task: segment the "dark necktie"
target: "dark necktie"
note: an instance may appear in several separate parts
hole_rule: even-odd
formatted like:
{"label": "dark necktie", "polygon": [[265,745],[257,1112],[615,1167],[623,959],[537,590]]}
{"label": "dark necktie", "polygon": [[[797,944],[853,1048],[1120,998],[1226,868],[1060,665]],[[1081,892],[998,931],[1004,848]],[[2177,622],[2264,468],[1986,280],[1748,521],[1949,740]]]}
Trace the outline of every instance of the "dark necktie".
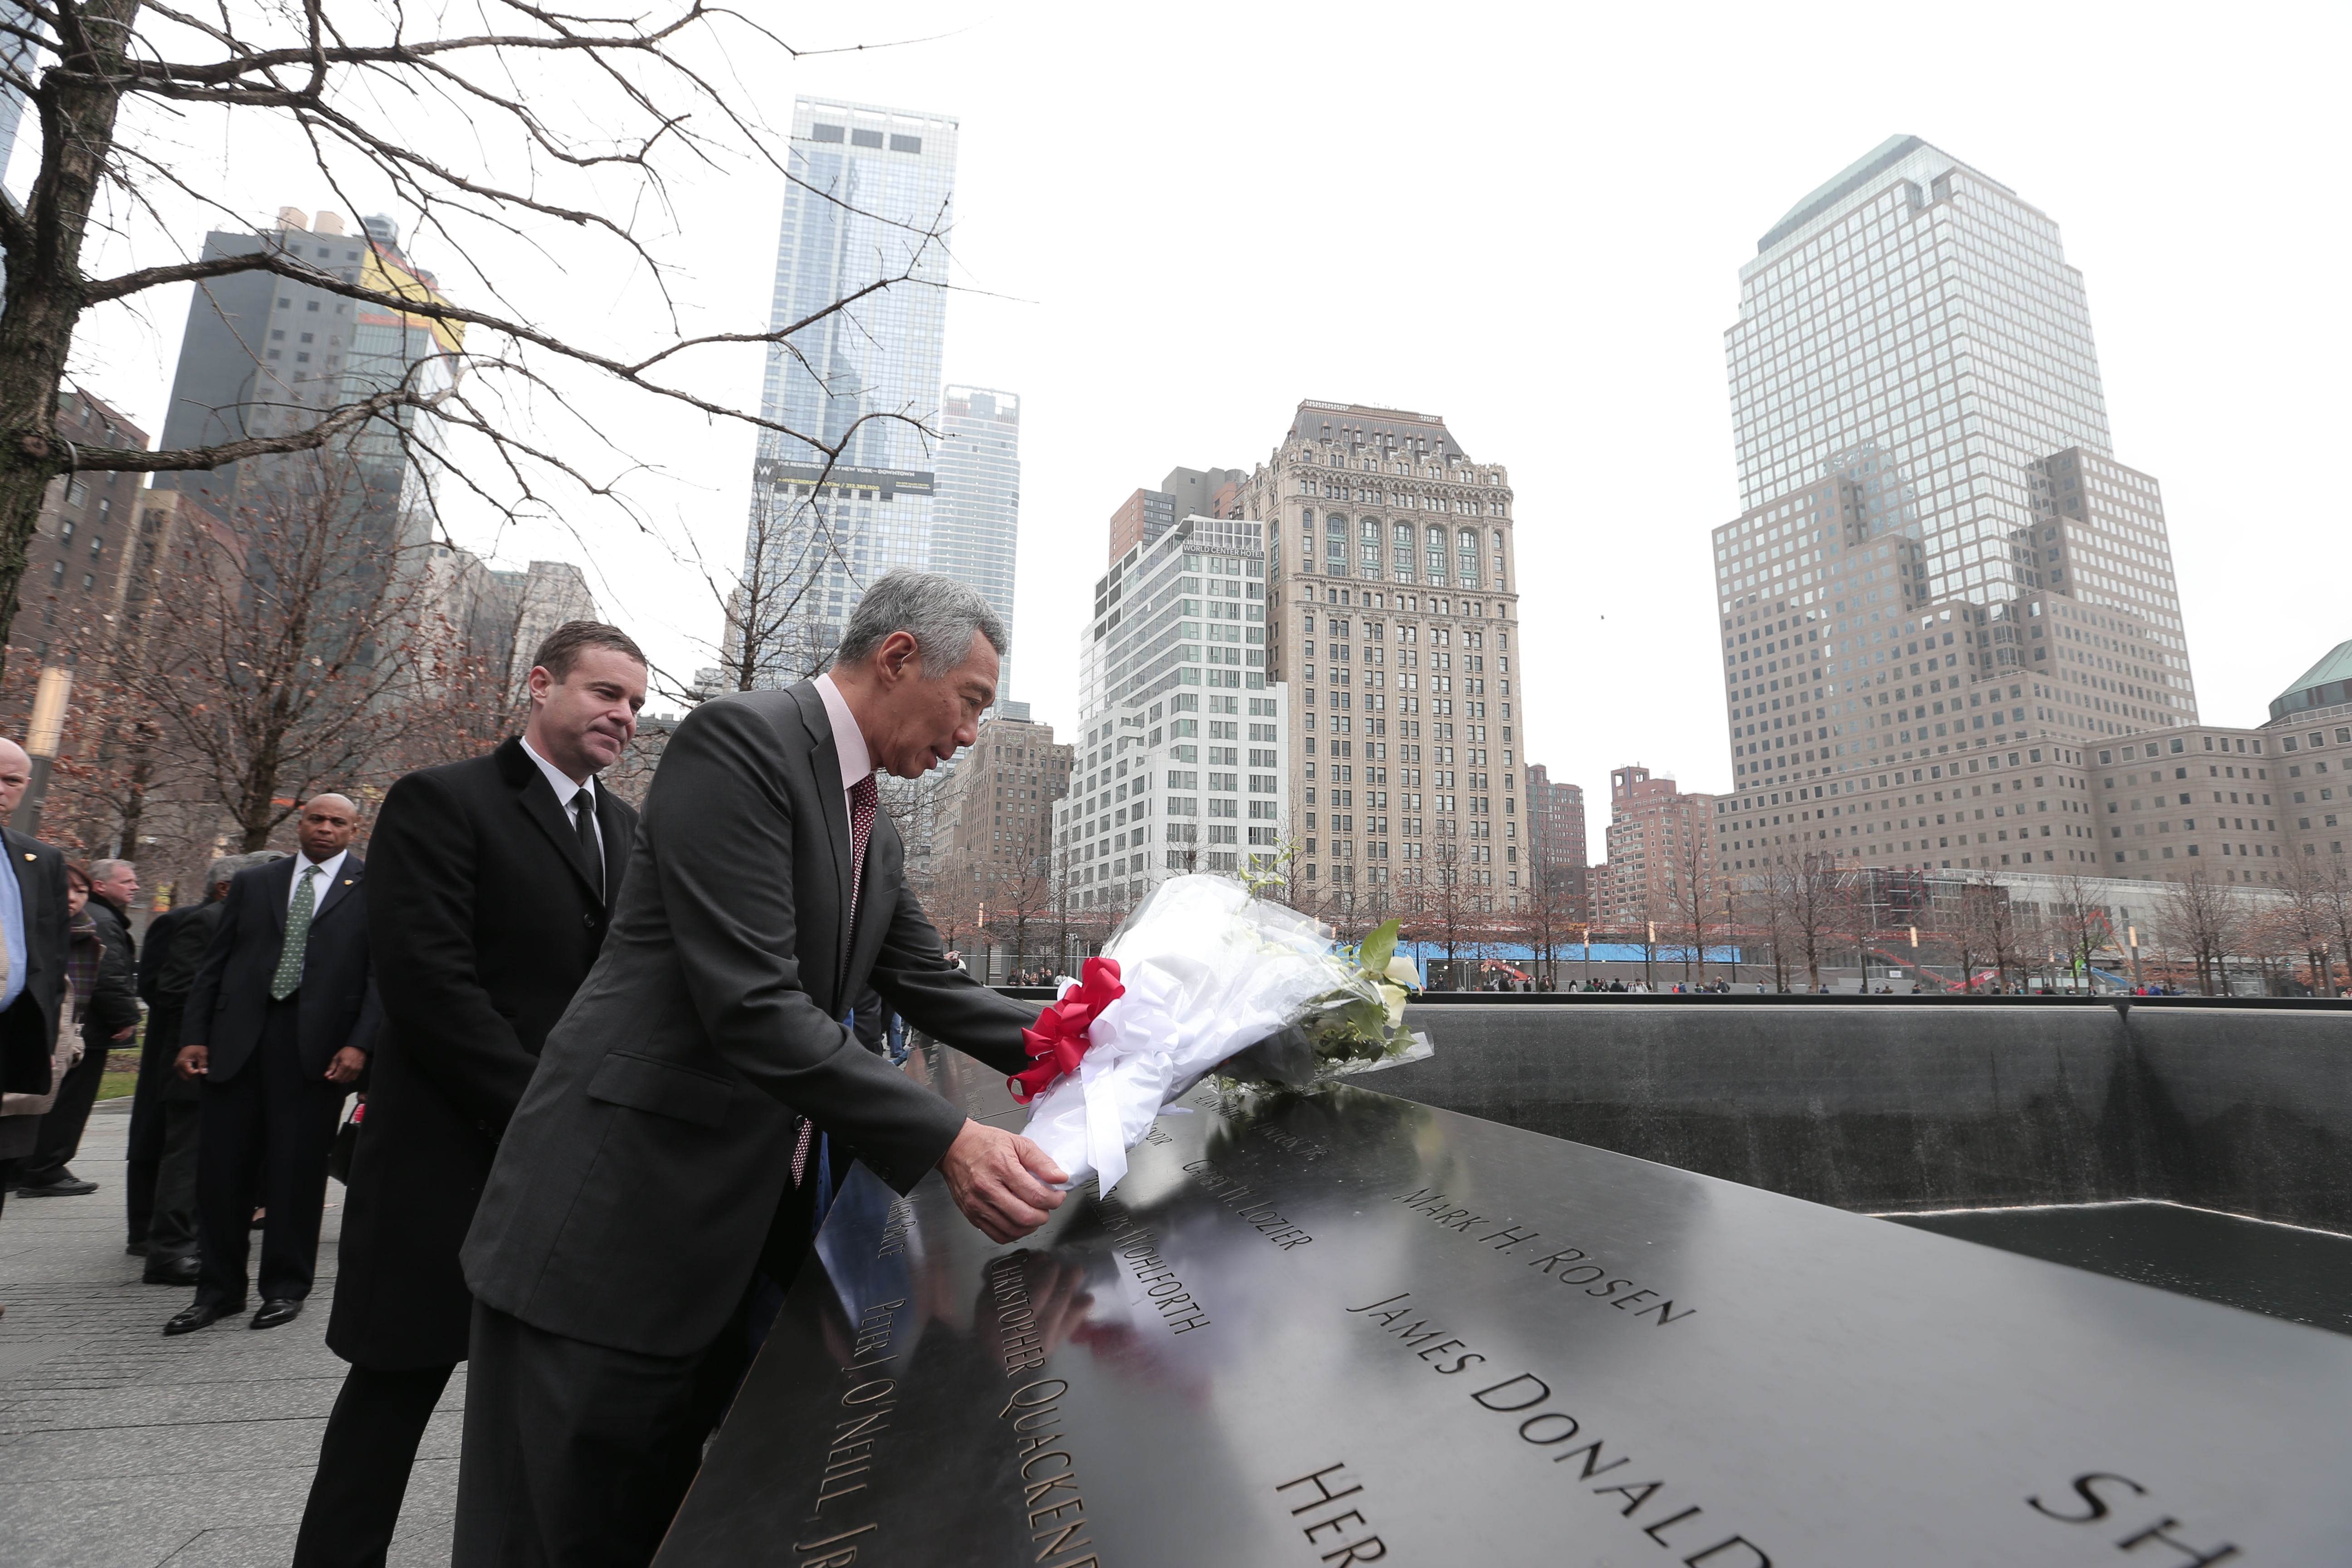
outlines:
{"label": "dark necktie", "polygon": [[[863,867],[877,811],[878,789],[875,776],[869,773],[851,786],[847,795],[851,818],[853,884],[845,929],[854,936],[862,891]],[[803,1119],[792,1162],[792,1178],[795,1188],[802,1184],[815,1139],[814,1123]]]}
{"label": "dark necktie", "polygon": [[593,793],[583,785],[572,798],[574,827],[589,867],[600,900],[604,891],[604,868],[600,837],[596,823]]}

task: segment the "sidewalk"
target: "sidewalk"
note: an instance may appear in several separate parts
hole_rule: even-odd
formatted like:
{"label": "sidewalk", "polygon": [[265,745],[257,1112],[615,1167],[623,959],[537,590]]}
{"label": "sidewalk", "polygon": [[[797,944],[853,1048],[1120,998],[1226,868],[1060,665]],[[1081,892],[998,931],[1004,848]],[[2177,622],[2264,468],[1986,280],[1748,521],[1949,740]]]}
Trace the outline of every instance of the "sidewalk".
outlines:
{"label": "sidewalk", "polygon": [[[345,1368],[322,1343],[334,1280],[342,1187],[330,1183],[317,1288],[296,1322],[257,1334],[232,1318],[194,1334],[166,1340],[161,1327],[193,1293],[140,1283],[141,1260],[123,1253],[123,1152],[129,1126],[128,1098],[103,1103],[92,1116],[74,1173],[100,1184],[100,1192],[79,1198],[10,1199],[0,1225],[0,1553],[8,1568],[281,1568],[289,1563],[320,1434]],[[464,1374],[461,1367],[425,1437],[390,1559],[392,1568],[440,1568],[448,1562]]]}

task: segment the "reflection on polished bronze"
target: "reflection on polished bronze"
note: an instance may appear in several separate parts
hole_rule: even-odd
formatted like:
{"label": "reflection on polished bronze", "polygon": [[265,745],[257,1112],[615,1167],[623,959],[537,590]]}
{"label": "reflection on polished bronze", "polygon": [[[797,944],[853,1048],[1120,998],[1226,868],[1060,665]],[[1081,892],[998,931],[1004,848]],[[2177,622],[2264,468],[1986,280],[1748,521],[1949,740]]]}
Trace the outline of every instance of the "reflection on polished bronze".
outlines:
{"label": "reflection on polished bronze", "polygon": [[[1205,1088],[1160,1121],[1113,1195],[1084,1192],[1024,1245],[996,1248],[959,1218],[934,1176],[904,1199],[855,1171],[666,1543],[666,1568],[965,1564],[1115,1568],[1611,1563],[1734,1568],[1824,1564],[2352,1563],[2352,1513],[2336,1476],[2352,1433],[2352,1340],[1341,1086],[1314,1095],[1223,1101]],[[933,1046],[908,1068],[978,1116],[1013,1109],[992,1074]]]}

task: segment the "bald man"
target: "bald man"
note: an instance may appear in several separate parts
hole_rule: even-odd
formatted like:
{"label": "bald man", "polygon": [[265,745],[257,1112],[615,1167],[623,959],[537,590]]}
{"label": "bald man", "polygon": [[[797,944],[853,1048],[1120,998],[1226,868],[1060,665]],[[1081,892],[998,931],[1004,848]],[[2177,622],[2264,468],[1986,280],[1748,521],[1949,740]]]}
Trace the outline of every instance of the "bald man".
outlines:
{"label": "bald man", "polygon": [[166,1335],[199,1330],[247,1306],[249,1217],[257,1204],[267,1206],[258,1273],[260,1303],[248,1326],[272,1329],[299,1316],[312,1282],[329,1156],[342,1101],[364,1068],[382,1016],[369,960],[363,863],[349,850],[359,831],[359,809],[343,795],[322,793],[302,805],[298,823],[299,854],[234,876],[215,935],[188,994],[176,1068],[203,1087],[197,1195],[201,1268],[194,1302],[165,1324]]}

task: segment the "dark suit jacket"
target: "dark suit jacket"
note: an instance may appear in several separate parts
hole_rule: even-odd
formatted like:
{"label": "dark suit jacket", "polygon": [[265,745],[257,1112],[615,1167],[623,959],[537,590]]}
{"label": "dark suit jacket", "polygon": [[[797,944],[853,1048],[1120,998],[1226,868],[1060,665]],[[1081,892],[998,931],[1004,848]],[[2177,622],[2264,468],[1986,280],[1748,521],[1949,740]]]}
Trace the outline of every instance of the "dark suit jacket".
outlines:
{"label": "dark suit jacket", "polygon": [[67,973],[68,893],[64,858],[58,848],[8,829],[0,829],[0,842],[4,842],[23,900],[28,962],[25,989],[0,1020],[0,1087],[14,1092],[46,1093],[50,1087],[50,1060],[59,1022]]}
{"label": "dark suit jacket", "polygon": [[169,1099],[196,1099],[197,1088],[173,1070],[188,982],[194,980],[192,964],[178,994],[165,1000],[157,990],[163,970],[170,961],[173,938],[202,906],[179,905],[156,916],[150,923],[138,965],[138,996],[149,1005],[128,1142],[128,1158],[133,1162],[161,1160],[163,1152],[164,1121],[159,1108]]}
{"label": "dark suit jacket", "polygon": [[446,1364],[465,1359],[471,1305],[457,1258],[501,1136],[529,1082],[542,1044],[594,962],[635,840],[636,811],[600,788],[596,813],[612,875],[604,900],[555,793],[516,738],[488,755],[406,775],[389,791],[370,839],[369,921],[375,973],[387,1020],[372,1060],[369,1099],[349,1183],[329,1346],[347,1360],[381,1370]]}
{"label": "dark suit jacket", "polygon": [[850,832],[832,728],[813,684],[728,695],[693,710],[669,741],[647,799],[625,887],[602,955],[546,1047],[500,1148],[463,1254],[467,1280],[481,1301],[550,1332],[645,1354],[696,1352],[715,1339],[749,1282],[789,1183],[795,1111],[805,1114],[902,1193],[935,1166],[966,1117],[863,1047],[839,1021],[868,980],[913,1024],[1010,1073],[1025,1065],[1020,1032],[1034,1016],[945,963],[939,937],[904,882],[903,847],[886,813],[872,826],[854,951],[849,951]]}
{"label": "dark suit jacket", "polygon": [[[282,943],[292,877],[305,860],[298,854],[240,872],[231,881],[215,934],[194,981],[182,1023],[182,1046],[204,1045],[210,1050],[206,1082],[222,1084],[236,1077],[259,1044]],[[320,889],[305,950],[301,985],[297,993],[299,1060],[305,1077],[322,1079],[336,1051],[348,1045],[369,1048],[382,1019],[367,947],[365,867],[356,854],[347,856],[331,885]]]}

